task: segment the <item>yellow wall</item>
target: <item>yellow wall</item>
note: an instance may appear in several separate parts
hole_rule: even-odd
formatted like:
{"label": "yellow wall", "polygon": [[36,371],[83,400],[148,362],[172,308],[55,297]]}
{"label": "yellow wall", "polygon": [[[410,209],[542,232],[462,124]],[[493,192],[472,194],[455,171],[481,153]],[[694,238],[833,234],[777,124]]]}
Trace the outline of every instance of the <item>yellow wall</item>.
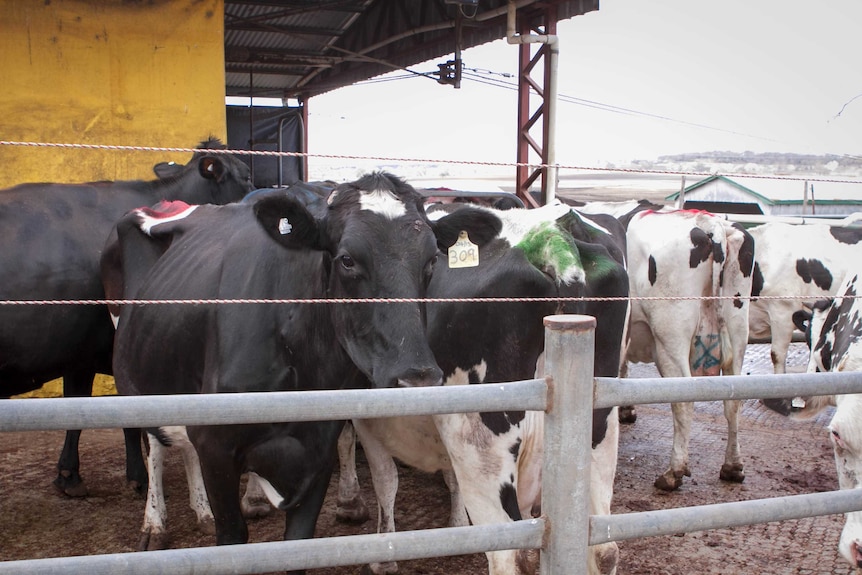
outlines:
{"label": "yellow wall", "polygon": [[[192,148],[212,134],[226,140],[223,29],[223,0],[153,0],[133,2],[110,0],[55,0],[48,2],[25,0],[1,0],[0,7],[0,141],[52,142]],[[161,161],[187,162],[190,154],[21,147],[0,144],[0,189],[26,181],[80,182],[94,180],[153,179],[152,166]]]}

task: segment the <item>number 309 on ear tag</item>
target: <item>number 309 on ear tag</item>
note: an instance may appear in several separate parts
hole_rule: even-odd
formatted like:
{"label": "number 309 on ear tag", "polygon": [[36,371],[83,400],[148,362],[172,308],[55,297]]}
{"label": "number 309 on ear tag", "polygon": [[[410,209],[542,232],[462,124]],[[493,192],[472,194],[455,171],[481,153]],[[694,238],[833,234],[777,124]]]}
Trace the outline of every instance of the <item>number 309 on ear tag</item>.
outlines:
{"label": "number 309 on ear tag", "polygon": [[448,260],[450,269],[458,268],[475,267],[479,265],[479,257],[478,246],[470,241],[466,231],[461,231],[458,239],[455,244],[448,249]]}

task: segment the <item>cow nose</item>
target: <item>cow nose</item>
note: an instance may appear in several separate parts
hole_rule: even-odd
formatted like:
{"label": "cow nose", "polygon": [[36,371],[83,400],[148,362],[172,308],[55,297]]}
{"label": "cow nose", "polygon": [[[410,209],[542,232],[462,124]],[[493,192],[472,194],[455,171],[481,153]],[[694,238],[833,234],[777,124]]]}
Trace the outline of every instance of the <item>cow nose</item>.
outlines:
{"label": "cow nose", "polygon": [[398,386],[403,387],[426,387],[442,385],[442,370],[436,366],[431,367],[419,368],[411,368],[404,372],[398,379]]}

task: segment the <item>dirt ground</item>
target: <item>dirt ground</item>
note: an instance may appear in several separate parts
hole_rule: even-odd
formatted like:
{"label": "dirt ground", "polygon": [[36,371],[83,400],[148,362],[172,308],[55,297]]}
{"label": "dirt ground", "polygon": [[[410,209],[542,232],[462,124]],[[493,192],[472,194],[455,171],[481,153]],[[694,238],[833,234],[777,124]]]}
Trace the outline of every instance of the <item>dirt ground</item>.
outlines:
{"label": "dirt ground", "polygon": [[[740,424],[746,479],[743,484],[726,484],[717,479],[727,433],[719,402],[697,404],[691,444],[692,475],[677,493],[665,494],[653,488],[653,479],[665,469],[669,456],[672,428],[669,405],[640,405],[638,422],[622,427],[613,514],[833,490],[838,488],[827,432],[828,413],[810,422],[791,422],[767,411],[755,401],[747,401]],[[86,499],[74,500],[57,494],[51,485],[63,432],[4,433],[0,439],[0,558],[6,560],[134,551],[145,502],[126,487],[124,479],[122,433],[118,430],[85,430],[81,445],[82,471],[91,493]],[[745,574],[849,575],[853,571],[838,557],[836,546],[843,519],[839,515],[801,520],[621,542],[620,575]],[[440,474],[428,475],[402,467],[396,517],[399,530],[445,527],[448,519],[448,494]],[[182,466],[175,453],[166,471],[169,523],[174,548],[213,545],[212,537],[198,534],[188,504]],[[479,555],[399,562],[400,572],[406,575],[487,574],[485,557]],[[376,532],[374,520],[359,526],[346,526],[334,522],[334,479],[326,505],[317,527],[317,536],[338,536]],[[284,519],[278,513],[250,524],[252,542],[279,540]],[[367,470],[360,452],[359,469],[366,501],[373,509],[375,500]],[[360,566],[313,570],[312,575],[358,575]]]}

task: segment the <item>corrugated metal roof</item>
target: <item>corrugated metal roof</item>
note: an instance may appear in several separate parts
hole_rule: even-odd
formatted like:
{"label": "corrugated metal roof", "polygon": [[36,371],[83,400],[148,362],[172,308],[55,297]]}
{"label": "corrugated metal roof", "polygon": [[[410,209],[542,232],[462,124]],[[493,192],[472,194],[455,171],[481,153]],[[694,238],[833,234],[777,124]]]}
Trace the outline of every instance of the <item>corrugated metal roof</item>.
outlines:
{"label": "corrugated metal roof", "polygon": [[[230,96],[308,97],[374,77],[387,72],[453,54],[456,46],[456,21],[462,21],[461,49],[464,49],[505,37],[507,0],[478,0],[477,5],[463,5],[454,0],[268,0],[225,0],[225,62],[226,92]],[[550,7],[556,9],[558,21],[599,9],[598,0],[517,0],[519,17],[537,21],[537,15]]]}

